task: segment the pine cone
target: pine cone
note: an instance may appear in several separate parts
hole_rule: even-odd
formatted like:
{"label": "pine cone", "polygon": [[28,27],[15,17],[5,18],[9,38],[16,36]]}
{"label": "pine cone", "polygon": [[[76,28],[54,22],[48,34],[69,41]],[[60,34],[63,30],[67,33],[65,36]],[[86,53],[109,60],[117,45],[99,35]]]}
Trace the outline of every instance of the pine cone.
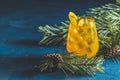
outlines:
{"label": "pine cone", "polygon": [[52,54],[48,54],[44,56],[45,59],[49,59],[56,63],[63,62],[64,62],[62,56],[60,54],[56,53]]}
{"label": "pine cone", "polygon": [[114,46],[109,50],[108,51],[106,55],[105,56],[106,59],[109,59],[116,55],[120,55],[119,51],[120,53],[120,45],[116,45]]}

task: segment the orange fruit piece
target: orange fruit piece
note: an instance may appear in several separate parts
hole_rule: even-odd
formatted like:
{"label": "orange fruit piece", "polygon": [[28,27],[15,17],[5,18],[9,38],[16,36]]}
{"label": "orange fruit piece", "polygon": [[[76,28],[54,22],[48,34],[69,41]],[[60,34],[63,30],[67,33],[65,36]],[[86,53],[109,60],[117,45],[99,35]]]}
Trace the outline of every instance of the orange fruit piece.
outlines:
{"label": "orange fruit piece", "polygon": [[67,39],[67,43],[66,47],[68,52],[74,55],[81,56],[85,56],[86,54],[87,58],[91,58],[95,56],[98,51],[99,47],[98,35],[97,34],[96,25],[94,19],[90,17],[86,17],[78,16],[74,13],[73,12],[69,12],[69,14],[68,14],[70,22],[69,27]]}

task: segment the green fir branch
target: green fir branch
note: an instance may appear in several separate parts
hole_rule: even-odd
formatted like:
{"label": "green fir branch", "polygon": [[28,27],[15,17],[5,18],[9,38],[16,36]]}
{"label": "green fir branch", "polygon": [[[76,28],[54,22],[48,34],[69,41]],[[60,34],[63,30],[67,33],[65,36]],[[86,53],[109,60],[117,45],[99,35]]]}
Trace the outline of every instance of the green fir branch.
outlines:
{"label": "green fir branch", "polygon": [[[90,9],[86,12],[88,16],[90,16],[94,18],[96,22],[98,34],[99,37],[100,47],[99,53],[101,54],[105,54],[106,55],[109,50],[110,52],[110,49],[116,45],[120,45],[120,5],[119,3],[115,3],[113,4],[110,3],[106,4],[102,6],[95,8]],[[45,27],[40,26],[39,29],[39,31],[43,32],[45,34],[40,42],[40,44],[53,45],[64,45],[66,44],[67,34],[68,30],[69,22],[63,22],[61,26],[50,26],[46,25]],[[116,53],[114,54],[118,55],[120,54]],[[117,56],[112,56],[115,57],[117,58]]]}
{"label": "green fir branch", "polygon": [[67,53],[68,54],[55,53],[58,55],[62,56],[61,58],[63,59],[62,63],[61,61],[56,62],[55,58],[55,56],[53,60],[53,56],[56,54],[51,55],[53,54],[48,54],[52,56],[50,58],[46,58],[41,61],[43,61],[39,67],[38,67],[41,72],[48,71],[52,71],[57,70],[57,71],[61,70],[67,75],[71,74],[74,75],[81,75],[83,74],[94,75],[98,72],[102,72],[104,71],[104,67],[101,66],[101,64],[102,64],[104,60],[103,56],[94,57],[94,58],[89,59],[88,60],[86,56],[80,57],[76,56],[72,56]]}
{"label": "green fir branch", "polygon": [[[117,32],[120,32],[120,13],[119,15],[120,11],[120,4],[107,4],[105,5],[97,8],[93,8],[88,11],[87,12],[88,15],[93,17],[95,19],[97,27],[97,29],[100,40],[99,39],[100,43],[102,41],[101,38],[103,38],[103,36],[107,37],[111,37],[114,34],[118,35],[119,33]],[[56,26],[50,26],[46,25],[45,27],[40,26],[39,29],[39,31],[43,32],[45,35],[44,34],[42,41],[41,39],[40,44],[45,44],[50,45],[48,44],[57,45],[65,45],[66,43],[67,34],[68,30],[69,23],[68,21],[66,22],[62,22],[62,25],[60,26],[54,25]],[[116,41],[112,42],[111,40],[111,44],[110,42],[107,46],[112,44],[113,45]],[[119,40],[117,40],[118,44],[119,44]],[[105,42],[109,41],[107,40],[105,41],[103,42]],[[116,37],[119,38],[119,36]],[[102,32],[102,37],[101,35]],[[105,44],[100,44],[103,45]],[[103,40],[105,40],[104,38]]]}
{"label": "green fir branch", "polygon": [[115,62],[119,62],[120,57],[119,56],[120,54],[118,52],[119,50],[114,49],[115,44],[116,45],[119,45],[120,47],[120,4],[116,3],[114,4],[110,4],[110,3],[109,4],[105,4],[105,5],[100,7],[89,9],[91,10],[87,11],[87,14],[95,19],[97,27],[99,39],[100,44],[100,48],[99,52],[102,54],[111,56],[110,60],[111,59]]}
{"label": "green fir branch", "polygon": [[[99,39],[100,45],[99,56],[97,56],[93,58],[89,59],[84,56],[83,57],[73,56],[69,55],[69,53],[65,54],[58,53],[54,54],[51,54],[45,55],[44,59],[41,62],[39,67],[38,67],[41,72],[47,71],[45,72],[51,71],[49,72],[55,71],[59,71],[59,70],[63,71],[66,75],[70,74],[77,75],[86,74],[90,75],[94,75],[98,72],[103,72],[104,70],[104,66],[103,68],[101,64],[102,64],[104,60],[104,58],[102,55],[102,54],[111,56],[110,58],[114,61],[118,63],[120,58],[120,13],[120,4],[117,3],[119,3],[118,0],[115,0],[118,2],[114,4],[106,4],[102,6],[97,8],[93,8],[88,11],[87,10],[87,15],[92,17],[94,18],[96,22]],[[69,22],[62,22],[62,25],[58,26],[59,25],[51,26],[47,25],[44,27],[40,26],[39,29],[39,31],[44,33],[44,35],[39,44],[52,45],[65,45],[66,43],[67,35],[69,24]],[[114,46],[117,45],[119,46],[119,49],[114,49]],[[109,52],[110,54],[107,53]]]}
{"label": "green fir branch", "polygon": [[62,25],[60,26],[57,25],[53,26],[46,25],[45,27],[41,26],[38,28],[40,32],[43,32],[44,34],[43,38],[41,39],[43,40],[40,40],[39,44],[52,45],[65,45],[66,39],[67,39],[68,25],[69,22],[67,20],[66,22],[62,22]]}
{"label": "green fir branch", "polygon": [[117,44],[118,46],[120,42],[120,34],[119,36],[120,32],[120,13],[119,15],[120,11],[120,4],[107,4],[105,5],[97,8],[93,8],[88,11],[87,10],[88,15],[92,16],[96,21],[97,22],[96,25],[97,23],[97,28],[99,36],[99,40],[102,46],[103,44],[105,48],[106,47],[108,48],[109,46],[109,48]]}

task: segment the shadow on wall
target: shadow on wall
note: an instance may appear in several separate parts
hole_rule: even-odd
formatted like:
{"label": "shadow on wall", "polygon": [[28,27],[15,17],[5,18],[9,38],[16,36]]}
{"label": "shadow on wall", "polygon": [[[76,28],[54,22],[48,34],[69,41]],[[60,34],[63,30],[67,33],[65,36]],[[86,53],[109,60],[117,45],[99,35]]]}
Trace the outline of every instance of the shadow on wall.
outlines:
{"label": "shadow on wall", "polygon": [[24,77],[22,78],[26,77],[30,78],[36,76],[45,76],[51,78],[57,78],[55,79],[61,78],[65,78],[66,77],[65,74],[60,73],[62,72],[46,72],[48,73],[44,72],[46,73],[41,73],[37,67],[35,67],[40,65],[40,60],[41,62],[42,58],[41,56],[28,56],[26,57],[20,57],[16,58],[8,57],[5,58],[0,60],[0,72],[1,70],[0,74],[3,72],[9,73],[10,71],[10,75],[13,77],[22,77],[20,78]]}
{"label": "shadow on wall", "polygon": [[[55,79],[55,80],[59,79],[63,79],[67,78],[68,80],[68,78],[81,77],[79,76],[65,75],[64,73],[60,71],[56,72],[47,72],[41,73],[38,68],[39,65],[40,67],[40,63],[43,58],[41,57],[43,56],[28,56],[24,57],[16,57],[18,58],[14,57],[16,58],[10,57],[4,58],[4,60],[2,60],[2,63],[0,59],[0,70],[1,71],[0,74],[3,72],[9,73],[10,70],[10,76],[14,77],[23,78],[31,78],[36,76],[40,76],[41,78],[44,77],[51,80]],[[86,75],[81,75],[84,76],[88,76]]]}
{"label": "shadow on wall", "polygon": [[4,56],[4,58],[0,60],[0,71],[3,72],[1,71],[6,72],[7,72],[11,71],[13,76],[20,76],[23,77],[21,76],[25,77],[26,75],[26,77],[30,76],[28,77],[32,76],[31,77],[35,75],[40,74],[40,72],[37,68],[37,66],[39,66],[42,59],[42,57],[40,56],[27,56],[25,57],[13,57],[15,58],[11,57],[7,57],[5,58]]}
{"label": "shadow on wall", "polygon": [[64,47],[61,45],[54,45],[50,44],[52,45],[39,44],[39,41],[41,40],[36,40],[28,39],[24,39],[22,40],[13,40],[8,42],[8,44],[16,46],[27,47],[31,47],[29,48],[36,47]]}
{"label": "shadow on wall", "polygon": [[16,46],[29,47],[39,47],[41,45],[38,44],[39,40],[32,40],[29,39],[25,40],[13,40],[8,42],[8,44],[15,45]]}

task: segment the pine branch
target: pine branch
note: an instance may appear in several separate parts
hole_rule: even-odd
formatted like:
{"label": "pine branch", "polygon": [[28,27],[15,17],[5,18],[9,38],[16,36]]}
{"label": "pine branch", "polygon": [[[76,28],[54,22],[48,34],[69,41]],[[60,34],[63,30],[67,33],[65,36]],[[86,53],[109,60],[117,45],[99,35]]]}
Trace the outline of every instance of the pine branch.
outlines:
{"label": "pine branch", "polygon": [[[120,55],[119,52],[119,48],[115,49],[115,47],[117,44],[120,48],[119,44],[120,46],[120,13],[119,15],[120,11],[120,4],[107,4],[103,6],[97,8],[91,9],[87,13],[93,17],[93,19],[94,17],[97,23],[97,27],[99,35],[99,40],[101,45],[100,46],[102,47],[100,47],[102,51],[98,51],[103,53],[105,54],[105,58],[107,58],[111,59],[115,62],[119,62],[120,57],[118,56]],[[100,34],[101,33],[103,34]]]}
{"label": "pine branch", "polygon": [[[112,36],[111,32],[112,33],[114,32],[112,31],[117,32],[115,31],[120,32],[120,13],[119,15],[120,11],[120,4],[107,4],[105,5],[97,8],[93,8],[88,11],[87,12],[88,15],[93,17],[93,19],[94,17],[97,25],[97,28],[100,40],[101,43],[102,40],[100,39],[104,37],[103,36],[107,37],[111,37]],[[68,28],[68,26],[69,22],[63,22],[61,26],[56,26],[58,25],[53,26],[49,26],[47,25],[44,27],[40,26],[39,29],[39,31],[43,32],[44,33],[46,34],[44,35],[42,41],[41,39],[40,44],[45,44],[50,45],[48,44],[57,45],[65,45],[67,36]],[[105,46],[108,46],[112,44],[110,43],[108,43],[110,44]],[[102,32],[102,37],[101,35]],[[118,32],[117,35],[119,34]],[[105,44],[100,44],[103,45]]]}
{"label": "pine branch", "polygon": [[114,48],[114,46],[119,45],[120,45],[120,4],[116,3],[117,4],[107,4],[103,6],[97,8],[93,8],[88,11],[87,10],[88,15],[93,17],[96,21],[97,22],[96,25],[97,23],[97,28],[99,36],[100,46],[101,49],[99,49],[103,51],[101,52],[105,54],[105,55],[109,55],[108,57],[112,56],[110,57],[114,60],[115,60],[119,58],[119,54],[117,52],[119,50],[116,50],[116,52],[114,50],[110,50]]}
{"label": "pine branch", "polygon": [[41,26],[38,28],[40,32],[43,32],[44,34],[44,35],[42,39],[39,43],[39,44],[52,45],[65,45],[67,36],[68,28],[68,23],[69,23],[67,20],[66,22],[62,22],[62,25],[60,26],[57,25],[53,26],[46,25],[45,27]]}
{"label": "pine branch", "polygon": [[[99,39],[100,45],[100,49],[99,53],[101,54],[101,53],[105,55],[110,54],[107,52],[112,51],[109,49],[111,49],[116,45],[120,45],[120,4],[118,3],[112,4],[108,3],[110,4],[106,4],[100,7],[89,9],[91,10],[87,11],[88,16],[90,16],[94,18],[96,22],[97,28]],[[47,26],[43,27],[41,26],[40,25],[39,30],[45,33],[44,37],[43,38],[40,42],[40,44],[45,44],[50,45],[48,44],[57,45],[65,45],[66,43],[67,34],[68,30],[68,26],[69,22],[65,22],[64,24],[63,22],[61,26]],[[119,55],[118,53],[114,53],[114,54]]]}
{"label": "pine branch", "polygon": [[86,56],[81,57],[75,56],[70,56],[69,54],[65,54],[58,53],[54,54],[49,54],[44,56],[46,56],[44,60],[43,58],[41,65],[40,64],[39,68],[41,72],[46,71],[53,71],[57,70],[57,71],[61,70],[67,75],[71,74],[76,75],[88,74],[89,75],[94,75],[98,72],[103,72],[104,69],[101,65],[103,62],[104,61],[103,56],[99,56],[94,58],[89,59],[88,60]]}

